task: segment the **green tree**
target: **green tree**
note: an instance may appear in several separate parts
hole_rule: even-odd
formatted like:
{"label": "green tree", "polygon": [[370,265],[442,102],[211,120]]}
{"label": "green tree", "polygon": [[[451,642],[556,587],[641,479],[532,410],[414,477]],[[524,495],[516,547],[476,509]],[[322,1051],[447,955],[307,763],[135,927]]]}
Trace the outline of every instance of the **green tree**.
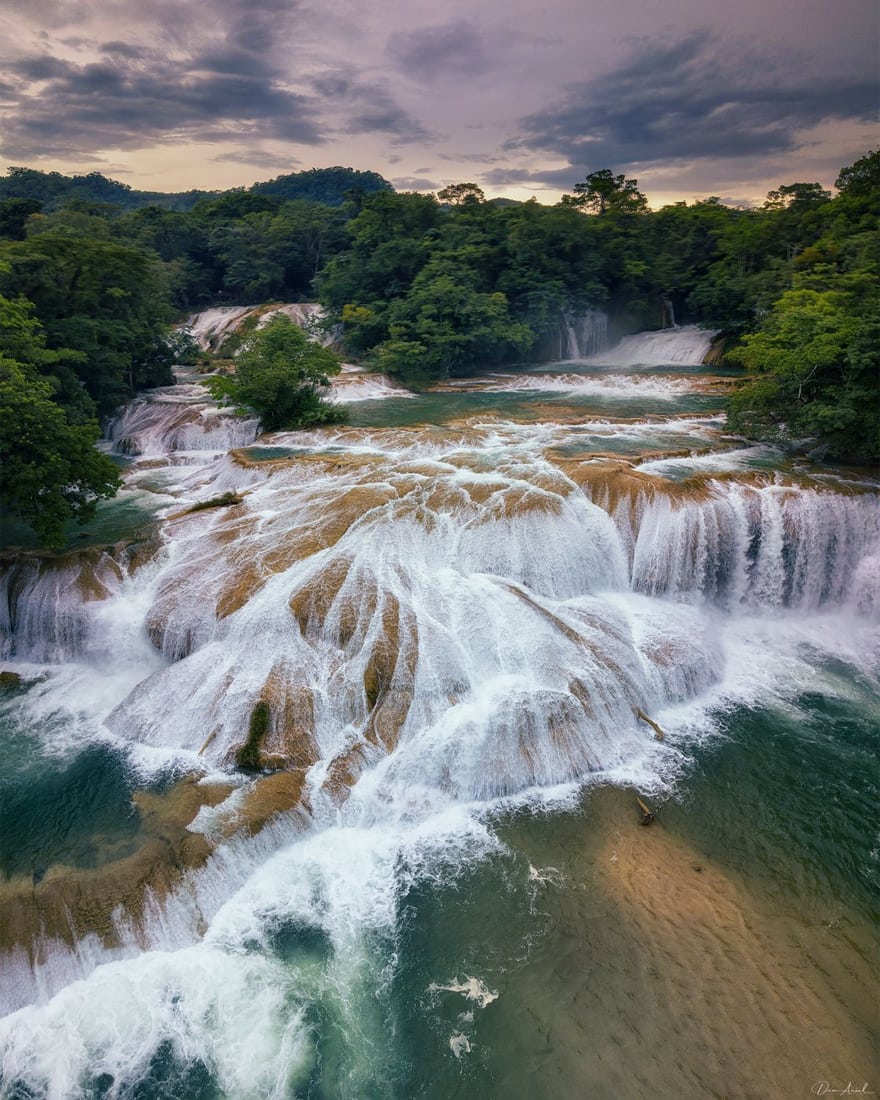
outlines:
{"label": "green tree", "polygon": [[79,353],[76,360],[69,362],[67,388],[71,395],[78,380],[101,415],[110,413],[141,388],[170,383],[172,357],[165,342],[166,326],[173,316],[161,264],[142,248],[126,246],[113,241],[73,235],[65,230],[57,230],[6,243],[0,252],[0,293],[23,296],[33,303],[49,349],[73,348]]}
{"label": "green tree", "polygon": [[796,287],[781,296],[757,332],[744,337],[742,344],[730,357],[750,369],[751,376],[731,398],[729,412],[730,426],[759,436],[783,433],[788,437],[813,437],[826,446],[828,456],[867,463],[880,459],[880,374],[877,349],[880,345],[880,308],[875,279],[865,272],[842,275],[829,268],[796,278]]}
{"label": "green tree", "polygon": [[843,168],[834,184],[839,189],[841,193],[851,197],[873,196],[875,200],[880,187],[880,150],[870,152],[849,166]]}
{"label": "green tree", "polygon": [[11,240],[23,240],[26,234],[25,229],[28,218],[41,211],[41,203],[35,199],[15,198],[0,200],[0,238],[5,238]]}
{"label": "green tree", "polygon": [[527,351],[534,342],[534,333],[526,325],[513,322],[509,315],[507,299],[502,293],[482,293],[474,289],[460,271],[443,269],[438,265],[431,265],[416,278],[411,292],[396,303],[389,312],[389,338],[375,349],[376,359],[382,369],[405,378],[444,378],[476,366],[488,365]]}
{"label": "green tree", "polygon": [[55,353],[46,348],[42,331],[25,299],[11,300],[0,294],[0,499],[3,509],[29,523],[44,545],[57,550],[65,544],[65,526],[70,519],[82,524],[92,517],[98,500],[113,495],[120,484],[117,468],[110,458],[96,450],[94,445],[100,435],[99,425],[76,407],[66,410],[54,400],[59,388],[56,378],[44,375],[63,357],[75,354],[67,350]]}
{"label": "green tree", "polygon": [[455,207],[485,202],[485,194],[479,186],[473,183],[458,183],[447,186],[437,193],[437,197],[440,202]]}
{"label": "green tree", "polygon": [[609,169],[602,169],[588,175],[584,181],[573,186],[574,197],[567,196],[568,203],[597,216],[645,214],[648,210],[647,199],[638,189],[638,180],[625,178],[622,174],[616,175]]}
{"label": "green tree", "polygon": [[332,352],[309,340],[303,330],[284,314],[277,314],[245,341],[236,359],[235,374],[208,379],[208,384],[214,394],[236,405],[240,410],[257,414],[265,431],[301,428],[342,421],[346,411],[325,401],[331,376],[339,373],[340,365]]}

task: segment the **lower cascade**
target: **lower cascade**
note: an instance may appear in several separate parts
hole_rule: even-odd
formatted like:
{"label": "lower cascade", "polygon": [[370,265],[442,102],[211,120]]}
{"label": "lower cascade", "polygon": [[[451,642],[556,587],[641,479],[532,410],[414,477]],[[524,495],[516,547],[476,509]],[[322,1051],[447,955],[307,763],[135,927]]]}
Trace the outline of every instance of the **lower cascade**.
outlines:
{"label": "lower cascade", "polygon": [[[721,435],[718,414],[675,368],[699,364],[711,334],[685,328],[627,338],[608,352],[599,314],[572,322],[565,360],[594,358],[616,369],[663,364],[663,413],[619,415],[602,400],[638,402],[650,391],[621,376],[535,372],[474,380],[453,392],[476,403],[445,422],[421,424],[413,397],[382,377],[342,376],[337,397],[357,410],[350,426],[257,438],[257,424],[217,410],[192,378],[134,401],[109,428],[112,447],[130,458],[126,490],[156,494],[152,528],[118,544],[9,557],[2,579],[0,656],[13,688],[0,697],[0,718],[16,748],[12,779],[55,783],[54,804],[79,759],[95,798],[117,808],[118,820],[75,842],[45,822],[48,841],[9,860],[0,895],[6,982],[0,1032],[4,1096],[159,1096],[364,1096],[410,1057],[394,1046],[408,1030],[390,1007],[417,967],[408,954],[420,918],[446,934],[431,891],[481,875],[508,883],[531,921],[562,878],[557,868],[515,863],[497,820],[575,806],[585,784],[618,784],[670,797],[699,745],[718,736],[720,716],[779,705],[822,679],[875,684],[880,663],[880,497],[874,484],[796,470]],[[483,1029],[505,1001],[502,966],[490,979],[467,952],[448,970],[425,946],[416,1005],[457,1074],[488,1042]],[[243,318],[232,306],[201,317],[193,332],[208,344]],[[512,402],[537,396],[559,402],[538,419],[517,419]],[[638,713],[655,717],[667,734],[661,742]],[[684,464],[683,477],[669,477],[668,461]]]}

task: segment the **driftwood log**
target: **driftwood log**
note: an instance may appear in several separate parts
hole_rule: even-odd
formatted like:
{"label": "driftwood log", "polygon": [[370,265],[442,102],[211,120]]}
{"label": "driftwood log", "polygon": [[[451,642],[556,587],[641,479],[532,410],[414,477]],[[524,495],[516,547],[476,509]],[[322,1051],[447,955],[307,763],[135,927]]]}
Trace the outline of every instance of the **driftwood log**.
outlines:
{"label": "driftwood log", "polygon": [[637,797],[636,801],[642,814],[640,824],[644,826],[650,825],[656,817],[657,810],[651,810],[641,798]]}
{"label": "driftwood log", "polygon": [[636,713],[637,717],[649,725],[654,729],[656,740],[663,741],[665,737],[664,731],[662,729],[658,724],[644,713],[640,708],[636,708]]}

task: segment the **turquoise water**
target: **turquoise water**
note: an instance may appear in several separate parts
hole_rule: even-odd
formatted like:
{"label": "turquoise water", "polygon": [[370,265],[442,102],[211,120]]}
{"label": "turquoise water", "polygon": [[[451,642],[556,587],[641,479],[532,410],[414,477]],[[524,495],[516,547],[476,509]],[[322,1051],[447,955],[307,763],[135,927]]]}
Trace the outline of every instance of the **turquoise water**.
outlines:
{"label": "turquoise water", "polygon": [[667,416],[673,414],[711,415],[723,407],[723,401],[714,395],[692,394],[679,396],[673,401],[658,399],[641,400],[635,406],[633,400],[610,397],[603,400],[537,390],[529,392],[527,396],[512,393],[450,392],[424,393],[406,400],[363,401],[350,406],[350,423],[357,427],[407,427],[417,425],[440,425],[468,418],[500,417],[529,422],[538,422],[552,418],[556,415],[571,415],[603,419],[636,416]]}
{"label": "turquoise water", "polygon": [[[283,821],[260,838],[230,842],[175,909],[156,919],[149,949],[129,939],[113,954],[91,944],[28,1008],[0,1023],[2,1100],[44,1097],[209,1100],[237,1097],[554,1100],[571,1097],[808,1095],[815,1081],[868,1081],[877,1092],[875,929],[880,881],[877,635],[869,617],[836,608],[739,607],[730,613],[625,592],[616,603],[604,590],[573,599],[528,585],[500,553],[466,590],[481,600],[500,568],[574,630],[582,613],[606,645],[626,634],[601,635],[602,616],[628,609],[630,627],[654,638],[646,654],[674,645],[667,663],[695,664],[676,616],[692,614],[717,671],[665,701],[666,742],[633,741],[639,752],[577,783],[521,791],[515,799],[456,800],[432,783],[436,744],[424,740],[424,783],[417,783],[418,753],[401,763],[405,783],[377,762],[345,805],[324,807],[316,794],[314,828],[303,836]],[[139,650],[80,655],[68,670],[13,666],[35,681],[0,696],[0,731],[7,759],[0,787],[0,894],[30,875],[35,888],[61,868],[92,872],[136,852],[144,821],[132,798],[139,790],[166,791],[188,770],[230,771],[192,750],[220,725],[220,703],[205,694],[203,727],[185,731],[235,635],[235,614],[203,648],[211,654],[186,686],[187,658],[154,673],[171,703],[145,749],[150,682],[136,688]],[[692,458],[738,448],[712,418],[723,404],[717,395],[677,393],[673,400],[598,399],[537,390],[530,393],[439,393],[354,405],[353,428],[386,430],[425,424],[424,437],[440,448],[445,423],[542,424],[558,415],[567,425],[548,437],[547,454],[569,458],[695,453],[658,474],[670,482],[699,471]],[[183,536],[157,589],[150,575],[119,598],[104,628],[143,640],[143,618],[173,587],[192,544],[199,565],[173,615],[200,614],[216,595],[199,587],[213,568],[215,546],[201,528]],[[265,637],[282,654],[292,643],[276,626],[271,582],[254,597],[254,651]],[[297,530],[257,481],[246,483],[257,529]],[[546,471],[512,429],[490,452],[516,461],[515,485]],[[246,451],[256,461],[316,454],[319,442],[296,446],[254,445]],[[465,468],[478,482],[493,466],[477,436]],[[370,439],[358,430],[352,447],[340,436],[321,451],[345,459]],[[731,468],[760,473],[781,463],[762,451]],[[539,563],[553,556],[538,523],[526,530]],[[258,673],[230,665],[229,701]],[[442,556],[435,568],[438,587],[465,583]],[[652,827],[640,829],[637,794],[659,811]],[[376,560],[393,551],[387,531],[366,547]],[[403,601],[410,543],[394,564]],[[165,473],[155,485],[164,507],[168,490],[187,496]],[[419,650],[443,684],[443,654]],[[515,643],[488,637],[484,647],[500,646],[514,669]],[[90,669],[103,701],[83,702]],[[464,618],[451,633],[450,648],[466,644]],[[490,703],[473,690],[474,724]],[[420,622],[420,645],[438,625],[426,615]],[[238,572],[256,556],[248,545],[234,561]],[[305,492],[293,461],[292,499]],[[445,764],[452,775],[462,762],[451,747]],[[349,690],[337,676],[328,698]],[[746,551],[756,563],[763,535]],[[524,692],[514,680],[498,697]]]}

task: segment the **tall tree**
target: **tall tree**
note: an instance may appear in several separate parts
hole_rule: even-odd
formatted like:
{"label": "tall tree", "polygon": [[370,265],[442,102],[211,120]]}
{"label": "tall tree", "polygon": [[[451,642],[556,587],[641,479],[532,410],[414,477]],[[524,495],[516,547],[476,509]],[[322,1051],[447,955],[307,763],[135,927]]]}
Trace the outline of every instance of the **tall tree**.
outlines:
{"label": "tall tree", "polygon": [[609,169],[603,169],[589,174],[584,181],[573,186],[574,197],[567,196],[568,203],[598,216],[643,214],[649,210],[646,198],[638,189],[638,181],[620,174],[616,175]]}

